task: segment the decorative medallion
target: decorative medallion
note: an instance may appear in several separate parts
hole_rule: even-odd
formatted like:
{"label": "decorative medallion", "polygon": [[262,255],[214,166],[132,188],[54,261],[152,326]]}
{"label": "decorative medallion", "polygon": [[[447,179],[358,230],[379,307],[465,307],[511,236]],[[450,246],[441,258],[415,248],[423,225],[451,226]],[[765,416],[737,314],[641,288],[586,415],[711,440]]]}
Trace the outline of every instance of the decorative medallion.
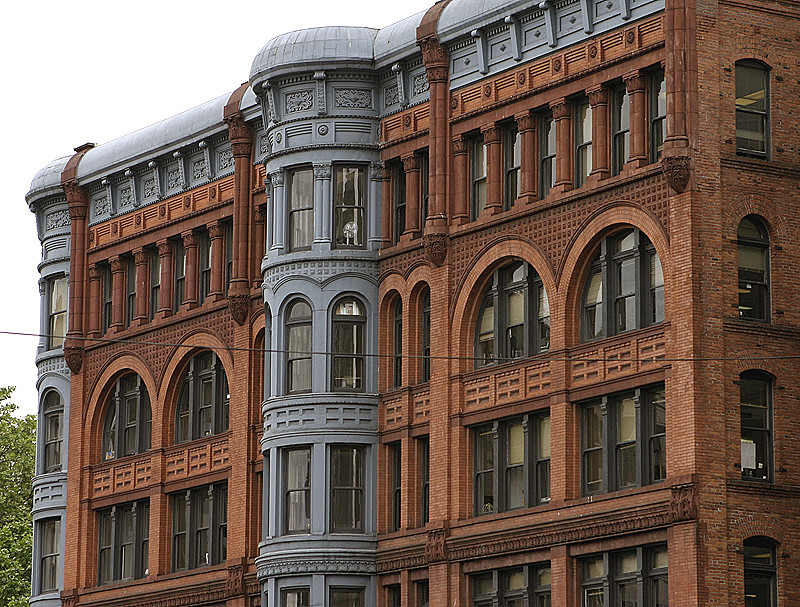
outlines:
{"label": "decorative medallion", "polygon": [[483,92],[485,97],[490,97],[492,92],[492,88],[491,84],[485,84]]}
{"label": "decorative medallion", "polygon": [[690,158],[687,156],[664,156],[661,161],[664,174],[667,181],[671,188],[677,193],[682,193],[688,184],[690,177]]}
{"label": "decorative medallion", "polygon": [[144,197],[147,198],[155,197],[157,193],[156,188],[156,183],[154,178],[148,178],[144,180],[143,185]]}
{"label": "decorative medallion", "polygon": [[389,106],[394,105],[399,103],[399,89],[397,83],[389,86],[384,89],[384,105]]}
{"label": "decorative medallion", "polygon": [[191,197],[187,195],[187,196],[184,197],[184,204],[185,208],[189,208],[191,205]]}
{"label": "decorative medallion", "polygon": [[408,129],[411,125],[412,119],[411,121],[411,116],[410,114],[406,114],[403,118],[403,126]]}
{"label": "decorative medallion", "polygon": [[518,74],[517,78],[518,82],[520,85],[524,85],[526,81],[526,72],[521,70]]}
{"label": "decorative medallion", "polygon": [[69,210],[60,210],[47,214],[45,217],[45,230],[47,231],[63,227],[67,227],[70,226]]}
{"label": "decorative medallion", "polygon": [[593,44],[588,47],[588,52],[590,57],[592,58],[596,58],[598,54],[598,52],[597,45]]}
{"label": "decorative medallion", "polygon": [[275,136],[276,143],[280,144],[282,141],[282,134],[281,132],[277,132]]}
{"label": "decorative medallion", "polygon": [[426,253],[430,261],[436,266],[441,266],[445,259],[447,254],[447,235],[442,233],[433,233],[423,235],[423,245]]}
{"label": "decorative medallion", "polygon": [[422,73],[414,76],[412,80],[412,91],[413,95],[420,95],[430,90],[429,84],[426,73]]}
{"label": "decorative medallion", "polygon": [[231,149],[221,150],[218,154],[218,166],[220,170],[226,169],[234,165],[233,153]]}
{"label": "decorative medallion", "polygon": [[162,218],[163,217],[166,215],[166,207],[165,205],[161,205],[159,209],[159,214]]}
{"label": "decorative medallion", "polygon": [[371,91],[362,89],[335,89],[335,103],[337,107],[356,109],[371,109],[372,105],[372,100]]}
{"label": "decorative medallion", "polygon": [[140,214],[137,214],[135,219],[135,223],[137,226],[141,226],[142,220],[142,218]]}
{"label": "decorative medallion", "polygon": [[632,28],[626,32],[625,37],[627,43],[629,44],[633,44],[635,40],[635,32]]}
{"label": "decorative medallion", "polygon": [[553,60],[553,71],[558,73],[561,69],[561,58],[557,58]]}
{"label": "decorative medallion", "polygon": [[111,210],[111,205],[109,197],[106,194],[94,200],[95,211],[93,215],[97,216],[109,213]]}
{"label": "decorative medallion", "polygon": [[451,109],[455,111],[458,107],[458,97],[454,95],[451,99]]}
{"label": "decorative medallion", "polygon": [[318,134],[321,136],[325,136],[329,133],[329,129],[328,125],[324,124],[320,124],[317,129]]}
{"label": "decorative medallion", "polygon": [[293,92],[285,94],[285,110],[287,114],[310,110],[313,106],[313,92],[310,90],[304,90],[302,91]]}

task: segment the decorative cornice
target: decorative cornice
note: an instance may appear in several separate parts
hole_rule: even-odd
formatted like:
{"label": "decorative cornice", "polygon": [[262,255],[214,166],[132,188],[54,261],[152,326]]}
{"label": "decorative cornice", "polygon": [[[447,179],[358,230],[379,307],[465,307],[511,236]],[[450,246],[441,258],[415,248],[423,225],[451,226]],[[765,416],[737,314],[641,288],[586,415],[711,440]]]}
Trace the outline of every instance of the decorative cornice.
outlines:
{"label": "decorative cornice", "polygon": [[298,574],[329,573],[344,573],[370,575],[377,573],[376,561],[372,559],[354,559],[344,560],[332,558],[328,559],[309,560],[305,559],[278,561],[264,563],[258,565],[258,575],[259,579],[276,576]]}

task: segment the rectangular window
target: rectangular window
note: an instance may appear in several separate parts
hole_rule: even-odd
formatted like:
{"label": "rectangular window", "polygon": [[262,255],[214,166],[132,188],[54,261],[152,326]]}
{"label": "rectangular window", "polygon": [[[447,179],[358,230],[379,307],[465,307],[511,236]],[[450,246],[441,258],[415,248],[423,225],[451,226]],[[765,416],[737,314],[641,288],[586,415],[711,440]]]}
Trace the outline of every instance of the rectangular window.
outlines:
{"label": "rectangular window", "polygon": [[179,239],[173,242],[174,281],[174,291],[173,312],[177,313],[185,298],[186,255],[183,241]]}
{"label": "rectangular window", "polygon": [[281,607],[310,607],[310,589],[306,587],[301,587],[299,588],[286,588],[281,590]]}
{"label": "rectangular window", "polygon": [[392,500],[391,498],[392,509],[391,530],[399,530],[401,526],[402,482],[402,454],[400,441],[388,445],[388,450],[390,457],[392,485]]}
{"label": "rectangular window", "polygon": [[477,219],[485,208],[487,192],[486,189],[487,165],[487,155],[483,135],[479,135],[472,137],[469,143],[470,147],[470,179],[471,187],[470,191],[471,207],[471,220]]}
{"label": "rectangular window", "polygon": [[58,573],[59,569],[58,565],[60,556],[61,522],[59,518],[51,518],[38,521],[38,534],[40,549],[40,565],[39,594],[56,591],[59,586]]}
{"label": "rectangular window", "polygon": [[429,607],[429,584],[428,580],[422,580],[415,583],[417,603],[417,607]]}
{"label": "rectangular window", "polygon": [[337,248],[364,248],[366,244],[365,202],[367,198],[366,185],[366,171],[364,167],[344,166],[335,166],[334,171],[334,228],[335,234],[334,243]]}
{"label": "rectangular window", "polygon": [[402,311],[402,301],[399,297],[395,303],[394,307],[393,330],[393,387],[397,388],[402,386],[402,363],[403,359],[402,352],[403,338],[402,334],[403,330]]}
{"label": "rectangular window", "polygon": [[284,451],[284,488],[285,500],[284,504],[285,532],[289,534],[296,533],[306,534],[310,532],[311,505],[311,448],[301,448],[299,449],[289,449]]}
{"label": "rectangular window", "polygon": [[113,287],[111,270],[109,264],[102,264],[100,268],[101,292],[101,330],[103,334],[107,333],[110,327],[112,321]]}
{"label": "rectangular window", "polygon": [[340,588],[332,587],[330,590],[330,607],[364,607],[364,588]]}
{"label": "rectangular window", "polygon": [[207,229],[202,229],[197,234],[198,258],[198,275],[199,297],[199,305],[204,302],[210,291],[211,265],[212,261],[211,242]]}
{"label": "rectangular window", "polygon": [[584,494],[588,495],[651,484],[662,481],[666,478],[665,435],[665,398],[663,386],[657,385],[607,397],[586,403],[582,407],[581,431],[582,437],[582,470]]}
{"label": "rectangular window", "polygon": [[125,306],[125,328],[130,327],[136,314],[136,266],[134,258],[125,258],[125,291],[126,295]]}
{"label": "rectangular window", "polygon": [[172,495],[172,571],[179,571],[223,563],[227,557],[227,483],[217,483],[180,492]]}
{"label": "rectangular window", "polygon": [[539,144],[540,156],[539,189],[540,198],[544,200],[555,183],[556,173],[556,129],[552,112],[546,112],[540,116],[539,125]]}
{"label": "rectangular window", "polygon": [[289,175],[290,181],[289,186],[288,223],[289,251],[309,250],[314,236],[314,185],[313,170],[309,168],[293,170]]}
{"label": "rectangular window", "polygon": [[663,150],[664,140],[666,136],[666,92],[664,72],[661,70],[651,73],[649,84],[649,93],[650,139],[650,159],[653,163],[661,160]]}
{"label": "rectangular window", "polygon": [[113,581],[137,579],[148,576],[149,530],[149,500],[136,501],[97,511],[99,544],[98,557],[98,583],[103,584]]}
{"label": "rectangular window", "polygon": [[363,533],[364,527],[364,449],[360,447],[349,447],[337,446],[331,448],[331,531],[335,533]]}
{"label": "rectangular window", "polygon": [[534,506],[549,501],[550,475],[550,419],[548,414],[530,414],[520,417],[498,421],[476,428],[474,432],[475,442],[474,452],[475,458],[474,484],[475,490],[475,514],[478,515]]}
{"label": "rectangular window", "polygon": [[611,99],[612,147],[612,175],[616,175],[620,173],[624,165],[628,160],[630,153],[630,99],[624,85],[612,90]]}
{"label": "rectangular window", "polygon": [[420,185],[420,226],[424,227],[428,216],[429,194],[429,151],[426,149],[419,153]]}
{"label": "rectangular window", "polygon": [[396,163],[392,169],[393,219],[393,243],[397,244],[405,230],[406,220],[406,174],[402,163]]}
{"label": "rectangular window", "polygon": [[668,565],[667,548],[663,544],[595,555],[581,559],[582,583],[582,607],[603,607],[607,606],[632,607],[667,607],[667,583]]}
{"label": "rectangular window", "polygon": [[54,391],[49,391],[45,398],[43,415],[44,435],[44,473],[61,471],[62,467],[62,459],[61,459],[63,440],[63,409],[59,395]]}
{"label": "rectangular window", "polygon": [[516,125],[512,125],[505,128],[503,135],[504,155],[504,209],[507,210],[511,208],[514,202],[520,195],[520,181],[519,176],[521,164],[521,139]]}
{"label": "rectangular window", "polygon": [[575,123],[574,133],[575,145],[575,175],[574,184],[576,188],[582,186],[586,181],[592,169],[592,109],[587,99],[583,98],[575,101],[574,119]]}
{"label": "rectangular window", "polygon": [[423,436],[417,439],[418,449],[420,504],[420,526],[426,525],[429,521],[429,480],[430,476],[429,467],[429,436]]}
{"label": "rectangular window", "polygon": [[505,607],[550,607],[551,572],[549,563],[544,563],[482,572],[471,576],[472,596],[472,606],[477,607],[493,607],[499,605]]}
{"label": "rectangular window", "polygon": [[49,295],[48,345],[48,349],[62,348],[67,330],[67,313],[68,289],[67,278],[63,276],[49,279],[48,283]]}
{"label": "rectangular window", "polygon": [[150,293],[149,308],[149,317],[151,321],[155,318],[160,306],[161,259],[158,250],[152,250],[149,255],[149,289]]}
{"label": "rectangular window", "polygon": [[755,372],[746,372],[740,376],[739,386],[740,390],[741,438],[741,465],[743,478],[769,481],[772,476],[772,422],[771,381],[769,377]]}
{"label": "rectangular window", "polygon": [[769,119],[769,102],[768,79],[769,71],[761,64],[755,61],[738,61],[735,66],[736,84],[736,99],[735,103],[736,125],[736,146],[738,154],[755,156],[765,158],[767,154]]}
{"label": "rectangular window", "polygon": [[224,294],[227,298],[230,282],[233,276],[233,225],[232,221],[226,221],[222,223],[224,245],[225,249],[224,268],[224,275],[223,288]]}

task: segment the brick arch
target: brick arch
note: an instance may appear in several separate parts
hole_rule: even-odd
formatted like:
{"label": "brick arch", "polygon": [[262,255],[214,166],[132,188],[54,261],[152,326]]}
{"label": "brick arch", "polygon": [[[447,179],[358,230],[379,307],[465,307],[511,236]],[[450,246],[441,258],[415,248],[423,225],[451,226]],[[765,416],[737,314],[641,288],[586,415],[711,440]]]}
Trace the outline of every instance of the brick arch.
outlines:
{"label": "brick arch", "polygon": [[755,193],[744,197],[738,197],[732,200],[727,200],[723,208],[723,236],[736,240],[739,223],[747,216],[754,215],[760,219],[768,231],[770,246],[776,245],[781,246],[786,240],[788,223],[784,217],[776,211],[776,204],[767,197]]}
{"label": "brick arch", "polygon": [[472,351],[474,322],[481,303],[481,288],[492,273],[511,259],[520,259],[530,263],[539,275],[549,298],[551,319],[554,318],[554,303],[558,301],[557,294],[557,287],[550,259],[542,249],[529,241],[509,236],[504,240],[491,244],[476,255],[456,289],[453,299],[456,303],[451,315],[452,341],[451,355],[466,357],[459,361],[454,361],[454,365],[459,365],[459,373],[470,370],[468,358],[474,355]]}
{"label": "brick arch", "polygon": [[[382,293],[379,299],[378,325],[379,353],[389,355],[393,354],[394,338],[394,304],[399,300],[403,309],[403,317],[407,316],[408,297],[403,295],[405,288],[405,283],[400,276],[395,274],[392,287]],[[393,384],[393,374],[382,372],[379,378],[379,391],[387,391],[391,389]],[[379,365],[384,369],[393,369],[392,363],[393,357],[379,358]],[[404,318],[403,327],[404,333],[407,331],[407,325],[406,318]],[[404,334],[403,342],[407,341]]]}
{"label": "brick arch", "polygon": [[762,512],[757,515],[749,515],[736,520],[731,520],[731,528],[733,532],[738,540],[739,548],[745,540],[753,537],[760,536],[766,537],[779,544],[785,544],[785,524],[777,517],[770,517]]}
{"label": "brick arch", "polygon": [[[102,436],[106,407],[109,397],[117,380],[131,372],[136,373],[142,380],[147,390],[150,403],[151,419],[156,420],[162,408],[162,401],[157,396],[157,385],[151,369],[144,359],[131,352],[121,352],[109,360],[101,370],[89,391],[89,404],[86,415],[88,422],[90,446],[89,451],[89,462],[99,462],[102,445]],[[151,448],[157,448],[161,446],[154,429],[151,429]]]}
{"label": "brick arch", "polygon": [[228,381],[233,377],[233,356],[219,335],[208,330],[200,329],[186,335],[179,345],[174,347],[167,360],[159,385],[158,401],[161,405],[158,418],[153,411],[153,427],[159,429],[159,440],[161,445],[170,445],[174,442],[172,432],[174,424],[174,415],[180,390],[183,371],[189,360],[201,350],[210,350],[216,354],[222,363]]}
{"label": "brick arch", "polygon": [[571,345],[579,342],[580,328],[579,315],[586,273],[592,260],[592,256],[601,240],[619,230],[628,227],[637,228],[647,236],[658,254],[662,267],[665,283],[665,317],[669,319],[671,314],[670,297],[670,278],[672,274],[669,237],[661,221],[649,210],[628,201],[617,201],[604,206],[588,217],[578,229],[568,245],[567,250],[558,269],[557,278],[558,290],[563,307],[563,317],[558,319],[551,317],[553,323],[563,321],[565,345]]}

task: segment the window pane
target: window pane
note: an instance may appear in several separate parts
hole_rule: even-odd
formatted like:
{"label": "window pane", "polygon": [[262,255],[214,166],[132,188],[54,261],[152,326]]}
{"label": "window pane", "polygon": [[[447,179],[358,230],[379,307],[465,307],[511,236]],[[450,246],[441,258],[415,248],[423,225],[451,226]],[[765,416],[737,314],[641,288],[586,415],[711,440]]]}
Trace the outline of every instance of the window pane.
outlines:
{"label": "window pane", "polygon": [[281,593],[281,601],[282,607],[309,607],[310,604],[309,599],[309,590],[306,588],[300,588],[296,589],[284,589]]}
{"label": "window pane", "polygon": [[336,210],[335,223],[335,241],[337,245],[352,246],[364,246],[364,240],[364,169],[357,167],[337,167],[335,174],[335,198],[334,202]]}
{"label": "window pane", "polygon": [[585,408],[585,448],[593,448],[602,446],[602,413],[600,405],[594,405]]}
{"label": "window pane", "polygon": [[736,65],[736,104],[737,108],[744,108],[763,111],[767,109],[766,102],[766,70],[742,65]]}
{"label": "window pane", "polygon": [[603,330],[603,321],[602,316],[603,308],[602,304],[603,300],[603,278],[601,269],[597,268],[591,275],[586,289],[585,300],[585,311],[586,335],[589,339],[602,336]]}
{"label": "window pane", "polygon": [[331,589],[331,607],[362,607],[363,603],[363,590],[359,589]]}

